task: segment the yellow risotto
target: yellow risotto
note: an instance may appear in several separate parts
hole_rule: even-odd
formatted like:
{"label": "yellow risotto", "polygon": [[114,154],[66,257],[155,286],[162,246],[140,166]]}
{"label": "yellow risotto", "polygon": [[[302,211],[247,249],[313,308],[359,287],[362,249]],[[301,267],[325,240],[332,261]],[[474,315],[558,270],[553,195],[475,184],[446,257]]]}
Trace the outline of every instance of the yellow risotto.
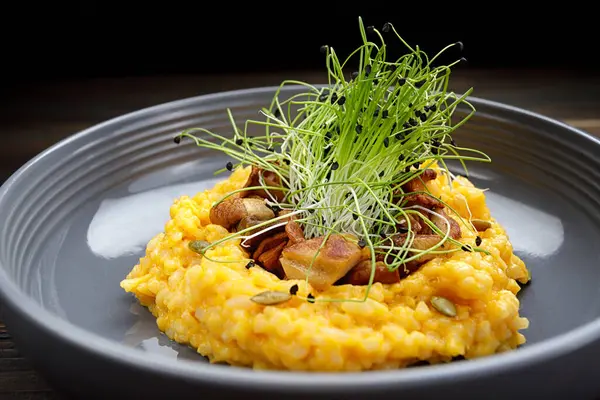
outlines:
{"label": "yellow risotto", "polygon": [[[156,316],[158,328],[174,341],[191,346],[212,361],[256,368],[319,371],[356,371],[404,367],[417,361],[444,362],[458,356],[473,358],[514,349],[526,341],[519,331],[528,327],[528,319],[519,316],[518,282],[527,283],[529,274],[523,262],[515,255],[506,232],[490,215],[483,191],[473,186],[466,178],[458,177],[449,186],[443,173],[427,183],[428,190],[459,213],[464,220],[456,219],[463,233],[460,242],[473,243],[476,233],[464,224],[473,219],[491,220],[491,228],[479,233],[482,249],[488,253],[459,251],[440,256],[423,264],[418,270],[394,284],[373,283],[366,302],[308,302],[299,298],[313,292],[317,298],[360,298],[369,287],[349,285],[332,286],[323,291],[316,291],[303,280],[282,280],[259,267],[246,268],[250,256],[240,245],[240,239],[228,241],[207,250],[206,258],[188,249],[191,240],[216,241],[230,234],[224,227],[210,223],[209,215],[212,204],[224,195],[242,187],[248,178],[251,168],[240,168],[210,190],[175,200],[164,232],[157,235],[148,243],[145,255],[122,282],[121,287],[133,295]],[[298,296],[282,304],[266,306],[251,301],[250,297],[267,290],[286,291],[294,284],[299,285]],[[445,316],[431,306],[431,296],[442,296],[456,304],[456,317]]]}

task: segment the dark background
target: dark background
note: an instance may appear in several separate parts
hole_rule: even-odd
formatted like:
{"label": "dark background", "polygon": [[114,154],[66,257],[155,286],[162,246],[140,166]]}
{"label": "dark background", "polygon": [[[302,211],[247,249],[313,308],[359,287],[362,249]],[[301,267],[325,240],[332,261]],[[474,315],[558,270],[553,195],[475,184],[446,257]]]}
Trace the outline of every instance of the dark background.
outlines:
{"label": "dark background", "polygon": [[[209,1],[91,1],[3,3],[0,18],[0,183],[30,158],[64,137],[113,117],[160,103],[210,92],[257,86],[276,85],[284,79],[324,79],[324,57],[318,49],[324,44],[331,45],[342,58],[361,44],[357,17],[362,16],[365,26],[373,25],[380,29],[388,20],[411,46],[418,45],[431,56],[452,42],[463,41],[464,53],[453,50],[441,61],[450,62],[464,56],[469,62],[457,69],[454,90],[465,90],[473,84],[476,95],[539,111],[558,118],[588,118],[593,107],[591,90],[580,100],[573,99],[589,81],[600,77],[595,12],[582,2],[543,3],[543,7],[532,3],[488,2],[475,3],[384,1],[337,2],[331,1],[262,2]],[[405,50],[391,33],[386,35],[392,56]],[[571,104],[569,113],[561,113],[559,103]]]}
{"label": "dark background", "polygon": [[49,80],[170,74],[222,73],[321,68],[324,63],[318,47],[327,43],[344,55],[359,45],[358,16],[362,16],[366,24],[380,28],[386,20],[392,22],[403,37],[413,45],[418,44],[427,52],[435,52],[451,42],[463,41],[470,68],[490,68],[598,69],[595,55],[597,35],[592,10],[578,2],[545,3],[543,9],[526,3],[488,2],[475,3],[395,2],[362,1],[358,2],[257,2],[237,3],[233,1],[188,2],[164,0],[160,2],[116,1],[49,2],[38,4],[26,2],[8,6],[2,16],[4,68],[8,70],[3,79],[6,88],[18,89],[20,85]]}

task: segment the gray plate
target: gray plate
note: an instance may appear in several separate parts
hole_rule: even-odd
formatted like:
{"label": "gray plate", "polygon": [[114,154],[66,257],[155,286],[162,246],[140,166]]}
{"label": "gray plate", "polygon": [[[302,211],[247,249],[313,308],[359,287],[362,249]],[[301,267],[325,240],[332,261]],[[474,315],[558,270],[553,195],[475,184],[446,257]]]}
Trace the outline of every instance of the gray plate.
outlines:
{"label": "gray plate", "polygon": [[151,315],[120,289],[119,283],[143,253],[145,242],[162,229],[175,196],[194,193],[212,185],[217,178],[212,173],[227,161],[220,156],[187,143],[175,146],[171,138],[182,128],[200,126],[226,134],[229,126],[224,108],[230,107],[238,121],[257,117],[257,109],[268,104],[275,88],[260,88],[193,98],[162,105],[117,118],[69,138],[41,154],[18,171],[0,190],[0,292],[7,322],[21,349],[32,359],[48,379],[64,391],[89,398],[119,395],[171,398],[268,395],[285,398],[377,398],[382,396],[432,398],[457,395],[467,398],[523,398],[533,394],[555,399],[564,394],[583,399],[600,390],[595,368],[590,367],[600,356],[600,204],[600,141],[577,130],[532,113],[480,99],[471,99],[479,113],[456,135],[461,144],[483,150],[493,158],[493,164],[470,164],[471,178],[478,186],[491,189],[486,194],[493,213],[507,229],[516,251],[530,267],[534,282],[521,293],[522,313],[530,319],[527,345],[515,352],[448,365],[356,374],[305,374],[286,372],[262,372],[209,364],[192,350],[172,343],[158,331]]}

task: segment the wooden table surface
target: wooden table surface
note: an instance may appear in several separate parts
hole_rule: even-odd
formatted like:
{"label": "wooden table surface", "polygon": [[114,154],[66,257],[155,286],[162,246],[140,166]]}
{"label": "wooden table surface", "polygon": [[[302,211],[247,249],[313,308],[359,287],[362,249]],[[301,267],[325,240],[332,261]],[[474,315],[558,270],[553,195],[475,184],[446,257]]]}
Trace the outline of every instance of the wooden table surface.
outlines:
{"label": "wooden table surface", "polygon": [[[182,98],[218,91],[278,84],[283,78],[293,78],[318,83],[324,81],[321,73],[295,71],[268,75],[200,76],[166,76],[58,82],[17,87],[5,97],[0,116],[0,183],[31,157],[63,138],[83,129],[113,117],[145,107]],[[580,72],[533,70],[525,71],[505,70],[481,71],[465,69],[455,72],[451,86],[458,92],[473,86],[475,96],[519,106],[565,122],[600,137],[600,75]],[[4,324],[0,320],[0,399],[60,399],[20,354]]]}

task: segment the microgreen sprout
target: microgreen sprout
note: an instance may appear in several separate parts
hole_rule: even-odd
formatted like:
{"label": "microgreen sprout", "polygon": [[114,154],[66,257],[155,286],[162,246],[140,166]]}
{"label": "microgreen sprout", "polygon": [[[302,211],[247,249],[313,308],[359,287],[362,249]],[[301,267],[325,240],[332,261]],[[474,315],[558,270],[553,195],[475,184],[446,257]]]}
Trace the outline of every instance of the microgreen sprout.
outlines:
{"label": "microgreen sprout", "polygon": [[[226,169],[230,171],[239,166],[253,165],[276,174],[284,187],[285,199],[269,199],[270,208],[293,211],[307,238],[327,236],[333,231],[354,234],[359,240],[360,245],[371,249],[373,268],[365,299],[373,282],[376,254],[385,254],[388,268],[392,271],[425,254],[445,254],[465,248],[469,251],[485,251],[470,245],[465,245],[449,237],[450,225],[443,231],[426,217],[435,214],[430,210],[423,214],[416,208],[405,207],[398,199],[409,194],[402,191],[402,185],[420,175],[425,167],[436,162],[451,183],[453,176],[448,169],[446,161],[457,160],[466,169],[465,161],[491,161],[487,155],[477,150],[457,146],[451,135],[474,114],[475,110],[467,99],[472,89],[460,95],[448,90],[451,69],[462,60],[446,65],[434,66],[433,62],[450,47],[463,48],[460,42],[446,47],[431,59],[417,47],[412,47],[403,40],[391,23],[386,23],[381,32],[374,27],[368,27],[368,36],[377,39],[378,43],[369,40],[362,19],[358,18],[362,44],[344,60],[340,59],[332,46],[320,46],[325,58],[328,84],[323,87],[292,80],[282,82],[268,107],[261,110],[265,120],[247,120],[242,130],[237,126],[231,111],[227,110],[233,129],[233,137],[226,137],[201,128],[194,128],[181,132],[176,138],[176,142],[185,137],[192,139],[199,146],[220,151],[237,161],[237,165],[227,164]],[[444,239],[428,250],[410,249],[415,235],[408,229],[398,228],[397,220],[410,221],[410,216],[417,217]],[[384,37],[392,35],[403,43],[409,52],[394,60],[389,60]],[[289,84],[305,88],[304,92],[280,100],[281,89]],[[406,239],[401,248],[394,246],[388,236],[405,233]],[[235,238],[248,239],[246,231],[233,233],[210,246]],[[250,137],[248,131],[250,126],[260,126],[265,130],[263,135]],[[471,111],[456,122],[455,111],[459,105]],[[359,68],[353,72],[349,66],[357,59]]]}

